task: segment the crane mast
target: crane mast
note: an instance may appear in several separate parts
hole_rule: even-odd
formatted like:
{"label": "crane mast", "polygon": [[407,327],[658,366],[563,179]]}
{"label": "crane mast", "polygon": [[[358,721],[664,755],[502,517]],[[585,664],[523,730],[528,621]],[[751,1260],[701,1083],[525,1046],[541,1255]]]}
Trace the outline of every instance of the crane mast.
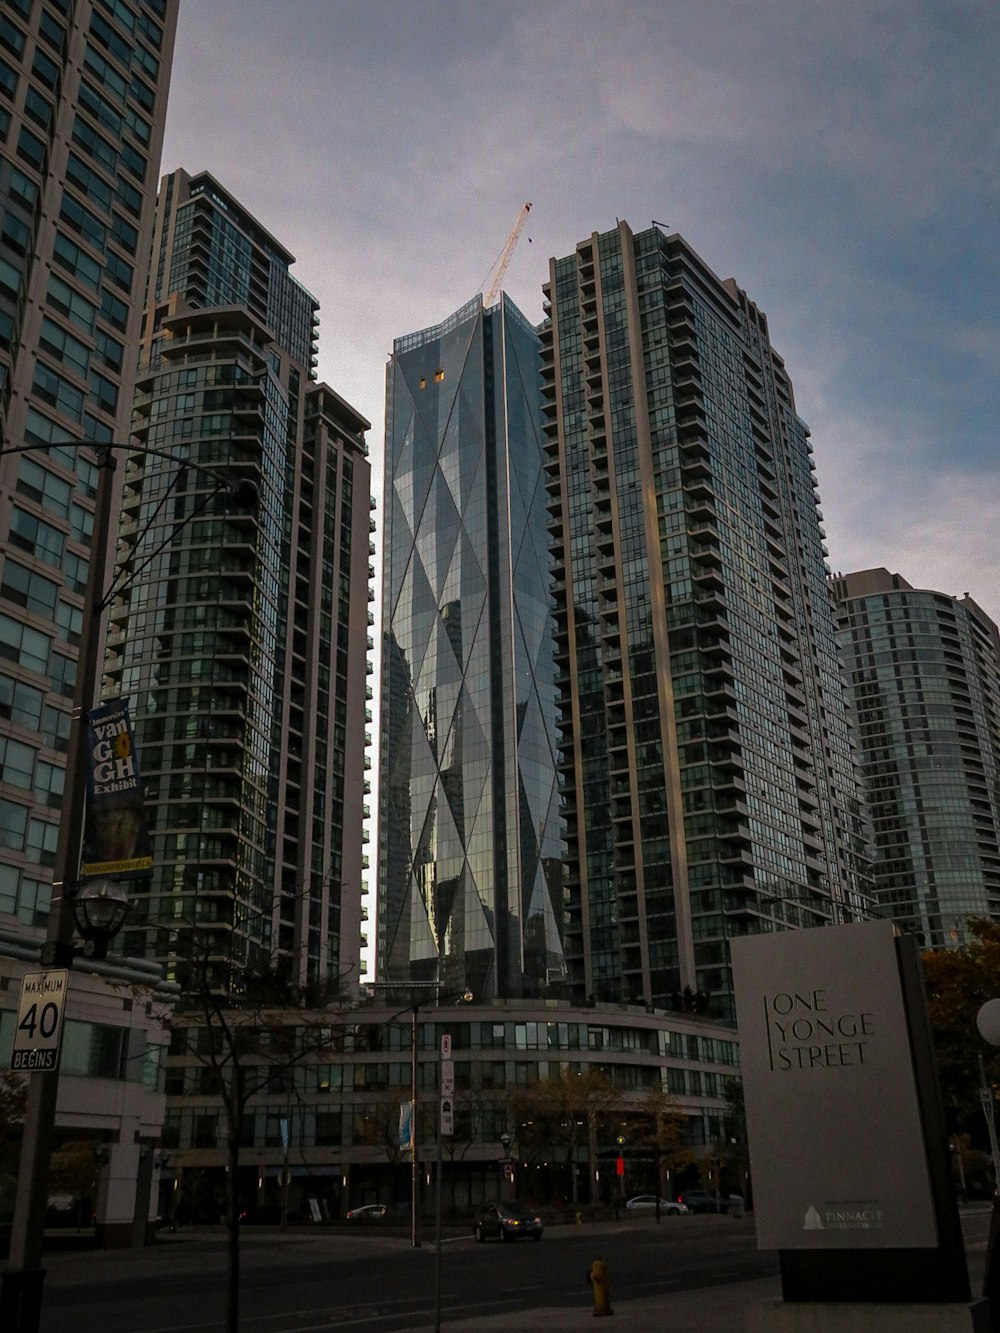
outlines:
{"label": "crane mast", "polygon": [[490,307],[497,301],[505,274],[532,205],[528,201],[522,206],[515,224],[497,261],[493,280],[488,293],[484,299],[484,307]]}

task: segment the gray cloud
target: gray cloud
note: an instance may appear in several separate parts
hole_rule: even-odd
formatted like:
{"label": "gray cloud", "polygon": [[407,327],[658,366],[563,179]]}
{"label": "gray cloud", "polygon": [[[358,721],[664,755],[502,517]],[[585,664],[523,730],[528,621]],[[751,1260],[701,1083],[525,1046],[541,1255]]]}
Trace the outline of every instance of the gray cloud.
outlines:
{"label": "gray cloud", "polygon": [[721,276],[735,276],[765,311],[793,378],[799,410],[813,428],[833,565],[889,564],[915,583],[970,592],[1000,616],[1000,566],[976,521],[1000,491],[996,448],[997,260],[994,250],[1000,149],[995,74],[1000,46],[1000,10],[991,1],[901,0],[698,0],[510,0],[501,7],[468,2],[184,0],[164,165],[211,169],[299,257],[295,273],[323,302],[321,373],[373,420],[372,457],[380,451],[384,360],[394,337],[438,321],[475,292],[526,198],[536,206],[509,272],[507,289],[529,317],[539,319],[548,259],[621,216],[640,228],[655,217],[682,231]]}

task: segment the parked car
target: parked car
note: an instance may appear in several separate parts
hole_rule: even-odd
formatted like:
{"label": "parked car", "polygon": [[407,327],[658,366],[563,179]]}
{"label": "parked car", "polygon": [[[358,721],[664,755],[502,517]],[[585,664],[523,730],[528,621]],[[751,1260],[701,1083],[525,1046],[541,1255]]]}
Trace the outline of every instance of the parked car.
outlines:
{"label": "parked car", "polygon": [[473,1225],[473,1233],[477,1241],[482,1242],[488,1239],[497,1238],[503,1241],[512,1241],[529,1236],[536,1242],[541,1240],[544,1228],[540,1217],[523,1203],[512,1201],[487,1204],[477,1213]]}
{"label": "parked car", "polygon": [[66,1229],[81,1226],[81,1215],[83,1211],[72,1194],[62,1193],[48,1196],[45,1223],[45,1227]]}
{"label": "parked car", "polygon": [[[655,1212],[656,1206],[656,1195],[647,1194],[633,1197],[626,1202],[625,1207],[627,1211],[648,1211]],[[688,1206],[681,1202],[660,1198],[660,1212],[672,1215],[683,1215],[689,1212]]]}
{"label": "parked car", "polygon": [[348,1222],[362,1223],[381,1222],[387,1219],[389,1211],[388,1206],[384,1204],[368,1204],[350,1210],[345,1214]]}
{"label": "parked car", "polygon": [[281,1221],[281,1206],[277,1204],[267,1204],[263,1205],[256,1205],[241,1211],[240,1216],[240,1222],[245,1225],[278,1225]]}
{"label": "parked car", "polygon": [[697,1190],[684,1190],[679,1196],[679,1201],[683,1203],[691,1213],[723,1213],[727,1211],[729,1203],[729,1196]]}

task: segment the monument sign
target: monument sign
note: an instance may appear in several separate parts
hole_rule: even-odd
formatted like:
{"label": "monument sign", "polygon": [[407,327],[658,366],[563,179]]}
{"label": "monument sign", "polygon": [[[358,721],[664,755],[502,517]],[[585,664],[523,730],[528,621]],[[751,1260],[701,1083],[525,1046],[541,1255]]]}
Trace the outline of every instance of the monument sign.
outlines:
{"label": "monument sign", "polygon": [[786,1301],[967,1301],[968,1280],[916,942],[886,920],[790,931],[733,939],[731,945],[758,1246],[778,1250]]}

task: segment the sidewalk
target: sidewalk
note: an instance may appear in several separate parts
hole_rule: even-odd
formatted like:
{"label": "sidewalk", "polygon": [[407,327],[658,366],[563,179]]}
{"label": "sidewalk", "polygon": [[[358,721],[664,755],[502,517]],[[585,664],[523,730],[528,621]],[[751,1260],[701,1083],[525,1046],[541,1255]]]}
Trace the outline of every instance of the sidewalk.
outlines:
{"label": "sidewalk", "polygon": [[[777,1275],[757,1280],[681,1290],[665,1290],[662,1294],[634,1299],[618,1299],[612,1282],[613,1322],[608,1326],[634,1333],[744,1333],[746,1310],[761,1302],[781,1298],[780,1279]],[[458,1310],[453,1317],[446,1307],[442,1312],[442,1330],[448,1333],[519,1333],[523,1330],[545,1330],[549,1333],[593,1327],[593,1305],[586,1291],[559,1299],[556,1292],[551,1293],[552,1304],[524,1310],[512,1307],[509,1311],[463,1317]],[[981,1292],[986,1249],[985,1225],[988,1220],[989,1205],[963,1205],[962,1213],[983,1223],[981,1233],[967,1237],[966,1249],[973,1298]],[[434,1322],[430,1320],[408,1328],[401,1333],[428,1333]]]}
{"label": "sidewalk", "polygon": [[[744,1312],[748,1305],[780,1296],[780,1280],[774,1277],[751,1282],[669,1292],[653,1297],[619,1301],[612,1290],[613,1315],[609,1325],[634,1333],[744,1333]],[[523,1330],[569,1330],[594,1328],[592,1303],[585,1294],[574,1304],[497,1313],[453,1320],[446,1309],[442,1311],[442,1329],[450,1333],[519,1333]],[[403,1333],[427,1333],[433,1321],[407,1328]]]}

